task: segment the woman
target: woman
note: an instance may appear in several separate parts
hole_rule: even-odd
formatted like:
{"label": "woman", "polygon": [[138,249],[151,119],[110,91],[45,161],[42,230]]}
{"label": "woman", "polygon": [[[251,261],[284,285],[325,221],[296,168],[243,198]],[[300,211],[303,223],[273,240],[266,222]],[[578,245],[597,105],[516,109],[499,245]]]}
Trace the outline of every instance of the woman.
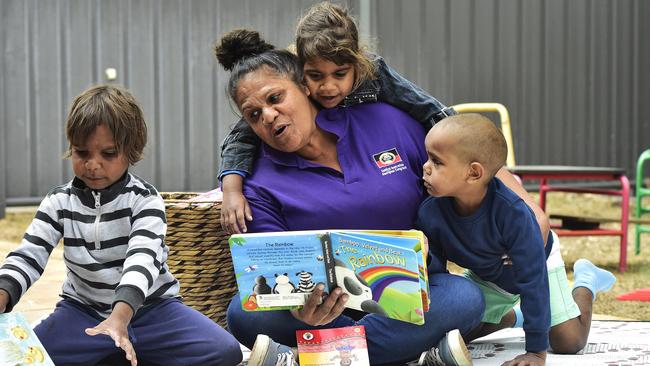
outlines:
{"label": "woman", "polygon": [[[275,49],[259,39],[257,32],[235,31],[223,37],[217,49],[217,57],[226,70],[231,70],[228,92],[244,118],[263,142],[255,168],[243,188],[252,210],[254,219],[247,227],[253,232],[319,229],[412,229],[419,204],[424,197],[421,183],[422,167],[427,158],[423,145],[424,129],[406,114],[386,104],[373,103],[342,109],[318,111],[308,98],[309,92],[302,83],[302,69],[293,54]],[[431,308],[425,315],[425,324],[420,326],[370,314],[353,314],[348,310],[343,311],[347,297],[337,288],[319,305],[323,293],[322,286],[317,288],[300,311],[243,312],[238,297],[232,301],[228,311],[229,328],[238,340],[249,348],[253,346],[258,334],[266,334],[279,343],[296,346],[295,329],[326,328],[365,325],[371,365],[393,363],[416,358],[422,352],[437,344],[448,331],[459,328],[462,333],[468,332],[479,323],[485,305],[480,291],[465,279],[445,273],[429,273]],[[275,357],[278,345],[264,337],[265,344],[252,350],[251,362],[257,357],[259,348],[263,348],[261,359],[268,353]],[[465,349],[459,336],[444,338],[452,351]]]}

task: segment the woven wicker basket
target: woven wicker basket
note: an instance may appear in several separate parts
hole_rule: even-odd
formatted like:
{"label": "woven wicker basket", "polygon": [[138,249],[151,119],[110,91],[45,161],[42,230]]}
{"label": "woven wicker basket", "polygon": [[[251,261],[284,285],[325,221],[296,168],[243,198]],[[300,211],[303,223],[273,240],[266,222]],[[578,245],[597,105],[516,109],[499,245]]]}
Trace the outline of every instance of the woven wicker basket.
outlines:
{"label": "woven wicker basket", "polygon": [[183,298],[183,302],[201,312],[226,329],[226,311],[231,298],[236,294],[237,290],[228,243],[228,234],[223,231],[219,222],[221,205],[221,201],[189,201],[200,194],[187,192],[173,193],[169,192],[165,193],[160,192],[165,202],[167,222],[166,242],[169,248],[169,254],[167,262],[171,271],[181,285],[180,292]]}

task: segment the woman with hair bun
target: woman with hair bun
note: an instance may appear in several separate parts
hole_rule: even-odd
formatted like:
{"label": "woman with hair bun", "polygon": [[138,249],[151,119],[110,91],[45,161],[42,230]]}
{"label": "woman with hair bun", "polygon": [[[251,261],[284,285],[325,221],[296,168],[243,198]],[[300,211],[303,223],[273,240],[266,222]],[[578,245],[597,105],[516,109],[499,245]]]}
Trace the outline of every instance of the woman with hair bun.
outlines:
{"label": "woman with hair bun", "polygon": [[[243,190],[255,218],[248,226],[249,232],[267,232],[322,229],[411,229],[424,194],[421,181],[423,164],[428,160],[423,144],[424,130],[421,125],[399,109],[383,103],[371,103],[320,111],[309,98],[309,91],[303,83],[303,70],[295,55],[285,50],[278,50],[262,40],[257,32],[239,29],[224,35],[214,50],[220,63],[230,74],[227,90],[242,116],[262,142],[252,174],[246,179]],[[431,309],[424,314],[425,324],[420,326],[372,314],[362,314],[344,308],[348,296],[336,288],[321,301],[324,295],[322,285],[318,285],[302,309],[291,311],[244,312],[236,295],[228,310],[229,329],[241,343],[252,349],[249,365],[293,365],[296,361],[290,347],[296,347],[295,331],[299,329],[331,328],[358,325],[365,326],[371,365],[388,364],[413,360],[433,346],[440,346],[440,361],[449,364],[465,364],[471,360],[460,335],[478,326],[484,309],[483,297],[477,287],[464,278],[446,273],[429,273]],[[387,166],[377,163],[376,157],[388,151],[400,157]]]}

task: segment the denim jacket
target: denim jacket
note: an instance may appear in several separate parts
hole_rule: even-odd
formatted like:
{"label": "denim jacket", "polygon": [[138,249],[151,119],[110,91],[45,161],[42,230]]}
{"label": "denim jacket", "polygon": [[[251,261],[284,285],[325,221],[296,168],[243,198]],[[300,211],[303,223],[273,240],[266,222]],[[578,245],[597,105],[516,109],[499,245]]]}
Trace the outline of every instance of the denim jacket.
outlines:
{"label": "denim jacket", "polygon": [[[393,69],[379,56],[372,55],[376,71],[377,78],[365,81],[339,104],[339,107],[346,107],[362,103],[381,101],[390,104],[407,113],[414,119],[423,124],[426,130],[441,119],[456,113],[453,109],[444,105],[426,92],[400,75]],[[240,119],[222,143],[221,150],[221,161],[219,179],[221,179],[224,173],[237,173],[242,175],[251,174],[256,153],[261,141],[244,120]]]}

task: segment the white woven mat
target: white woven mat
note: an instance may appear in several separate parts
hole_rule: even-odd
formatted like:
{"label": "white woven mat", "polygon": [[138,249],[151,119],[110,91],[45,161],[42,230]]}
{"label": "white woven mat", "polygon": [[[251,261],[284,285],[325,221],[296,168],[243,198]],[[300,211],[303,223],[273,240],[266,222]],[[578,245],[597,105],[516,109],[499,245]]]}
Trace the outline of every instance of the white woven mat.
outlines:
{"label": "white woven mat", "polygon": [[[546,365],[602,365],[606,366],[629,365],[650,365],[650,322],[597,321],[593,321],[588,344],[579,355],[559,355],[548,352]],[[517,355],[524,353],[524,331],[520,329],[505,329],[475,341],[468,345],[476,366],[487,365],[498,365],[513,358]]]}
{"label": "white woven mat", "polygon": [[[588,365],[617,366],[630,365],[650,365],[650,322],[604,321],[593,321],[587,347],[578,355],[559,355],[548,352],[546,366],[558,365],[563,366]],[[489,366],[498,365],[513,358],[518,355],[524,353],[524,333],[522,328],[516,329],[505,329],[477,340],[468,345],[476,366]],[[246,366],[250,351],[242,346],[245,361],[241,364]]]}

